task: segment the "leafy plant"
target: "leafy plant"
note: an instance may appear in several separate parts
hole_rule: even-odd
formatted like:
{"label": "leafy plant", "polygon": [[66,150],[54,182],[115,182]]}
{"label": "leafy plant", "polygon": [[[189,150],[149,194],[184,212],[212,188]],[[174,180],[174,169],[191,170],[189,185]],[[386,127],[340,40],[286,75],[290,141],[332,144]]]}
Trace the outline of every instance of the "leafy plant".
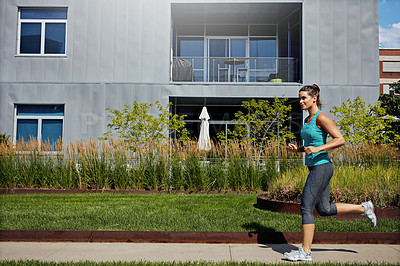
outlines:
{"label": "leafy plant", "polygon": [[[188,139],[188,133],[183,120],[185,116],[173,115],[169,110],[172,104],[173,103],[168,103],[166,107],[162,106],[158,100],[154,104],[143,103],[139,103],[135,101],[132,105],[126,104],[122,111],[115,109],[106,108],[111,114],[108,116],[112,118],[111,122],[107,125],[111,130],[105,133],[102,139],[106,139],[114,134],[113,130],[116,131],[118,137],[129,143],[134,143],[152,141],[159,141],[168,139],[171,132],[177,132],[177,139],[184,140]],[[149,109],[155,109],[158,115],[154,116],[149,113]]]}
{"label": "leafy plant", "polygon": [[[399,97],[395,95],[386,94],[382,94],[380,97],[381,105],[386,109],[387,113],[387,114],[400,118],[400,97]],[[394,90],[395,94],[400,94],[400,80],[388,86]]]}
{"label": "leafy plant", "polygon": [[388,86],[394,90],[394,94],[383,94],[380,96],[380,100],[382,104],[382,105],[386,110],[388,115],[394,117],[398,120],[392,124],[393,129],[398,133],[400,132],[400,95],[399,97],[400,91],[400,80]]}
{"label": "leafy plant", "polygon": [[4,133],[0,134],[0,143],[7,143],[10,139],[10,135],[7,134],[7,133]]}
{"label": "leafy plant", "polygon": [[[366,103],[359,97],[357,97],[352,101],[349,99],[339,107],[335,106],[333,108],[330,112],[338,119],[337,124],[343,135],[347,143],[354,146],[370,142],[371,143],[390,143],[399,138],[399,135],[394,132],[391,127],[391,123],[395,121],[392,117],[387,116],[386,110],[382,107],[380,102],[376,103],[375,105],[369,104],[367,109]],[[395,139],[391,138],[392,135]]]}
{"label": "leafy plant", "polygon": [[[244,114],[241,110],[234,114],[236,118],[231,121],[235,122],[235,130],[227,130],[227,135],[237,139],[246,139],[253,143],[264,144],[267,140],[276,139],[280,136],[284,139],[289,138],[294,138],[294,134],[290,132],[289,127],[284,123],[292,118],[288,115],[291,109],[291,106],[286,104],[288,98],[281,98],[275,97],[273,101],[271,102],[267,100],[258,100],[253,99],[249,101],[243,101],[241,106],[249,111]],[[220,140],[225,140],[225,132],[221,132],[217,135]]]}

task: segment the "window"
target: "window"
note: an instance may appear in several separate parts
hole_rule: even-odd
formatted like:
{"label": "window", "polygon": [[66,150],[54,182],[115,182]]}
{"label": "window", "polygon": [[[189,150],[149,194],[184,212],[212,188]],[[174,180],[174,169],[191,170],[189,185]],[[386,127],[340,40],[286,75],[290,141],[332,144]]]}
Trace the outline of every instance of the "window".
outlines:
{"label": "window", "polygon": [[392,61],[383,61],[382,64],[382,71],[385,72],[400,72],[400,62]]}
{"label": "window", "polygon": [[[302,3],[277,3],[280,1],[233,1],[239,3],[209,3],[215,1],[204,1],[208,3],[174,3],[171,6],[172,32],[172,41],[173,55],[178,58],[180,57],[192,63],[195,78],[190,81],[196,82],[301,82],[302,78],[302,23]],[[181,68],[172,68],[172,76],[180,74],[184,72]],[[188,81],[189,79],[183,80],[172,79],[172,81]],[[303,2],[301,1],[282,1],[286,2]],[[200,68],[200,59],[203,64]]]}
{"label": "window", "polygon": [[203,81],[204,77],[204,38],[198,37],[180,37],[178,43],[178,54],[183,58],[190,62],[191,66],[193,69],[194,80]]}
{"label": "window", "polygon": [[66,40],[67,18],[67,8],[20,8],[18,16],[18,34],[17,53],[21,55],[66,55]]}
{"label": "window", "polygon": [[[210,117],[209,124],[210,124],[209,128],[210,138],[216,140],[218,135],[223,131],[227,132],[227,129],[234,130],[236,124],[231,120],[235,119],[235,114],[239,111],[246,114],[250,111],[242,106],[243,101],[248,101],[252,98],[235,98],[229,97],[225,98],[211,97],[170,97],[169,99],[173,104],[172,110],[173,114],[186,115],[185,119],[186,128],[189,132],[191,138],[199,138],[201,121],[199,117],[203,107],[206,106]],[[287,125],[299,141],[300,137],[300,131],[303,123],[302,112],[298,103],[298,99],[294,98],[290,98],[287,104],[293,106],[290,115],[292,119],[288,121]],[[266,100],[269,98],[256,98],[256,100]],[[268,99],[272,101],[274,99],[270,98]]]}
{"label": "window", "polygon": [[60,139],[62,140],[64,113],[64,105],[16,105],[15,110],[14,142],[22,140],[28,141],[32,138],[36,138],[43,141],[44,143],[55,144]]}

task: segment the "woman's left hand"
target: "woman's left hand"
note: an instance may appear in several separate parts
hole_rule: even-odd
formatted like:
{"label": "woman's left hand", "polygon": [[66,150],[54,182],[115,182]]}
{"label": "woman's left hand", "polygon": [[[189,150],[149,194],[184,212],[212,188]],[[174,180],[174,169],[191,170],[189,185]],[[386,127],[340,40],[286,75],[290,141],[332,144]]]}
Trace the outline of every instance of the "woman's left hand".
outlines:
{"label": "woman's left hand", "polygon": [[318,147],[310,146],[306,147],[305,146],[305,150],[306,154],[310,155],[310,154],[319,152],[319,151]]}

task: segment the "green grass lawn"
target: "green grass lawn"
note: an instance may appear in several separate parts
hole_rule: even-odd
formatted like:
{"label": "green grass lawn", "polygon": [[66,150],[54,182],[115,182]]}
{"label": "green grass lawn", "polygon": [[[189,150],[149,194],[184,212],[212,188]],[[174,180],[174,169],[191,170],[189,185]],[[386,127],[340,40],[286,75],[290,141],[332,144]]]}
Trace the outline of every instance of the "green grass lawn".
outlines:
{"label": "green grass lawn", "polygon": [[[0,195],[0,230],[109,230],[148,231],[286,231],[301,231],[301,216],[288,214],[276,213],[258,209],[254,206],[258,194],[106,194],[28,194],[24,195]],[[378,220],[377,228],[371,228],[368,220],[360,215],[360,220],[348,221],[338,221],[332,218],[326,218],[316,219],[316,231],[369,232],[398,232],[400,228],[400,220]]]}

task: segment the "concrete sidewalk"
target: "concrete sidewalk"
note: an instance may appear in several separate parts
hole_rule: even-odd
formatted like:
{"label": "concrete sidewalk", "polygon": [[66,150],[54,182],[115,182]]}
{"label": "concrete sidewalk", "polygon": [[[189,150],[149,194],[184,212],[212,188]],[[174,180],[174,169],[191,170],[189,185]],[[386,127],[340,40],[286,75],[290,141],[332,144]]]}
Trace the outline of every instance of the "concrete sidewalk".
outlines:
{"label": "concrete sidewalk", "polygon": [[[289,244],[203,244],[155,243],[87,243],[65,242],[0,242],[0,260],[34,260],[60,262],[73,261],[152,261],[211,261],[215,262],[222,261],[246,261],[270,263],[288,262],[283,259],[283,252],[294,250],[297,246]],[[400,263],[400,245],[366,244],[317,244],[313,246],[313,262],[358,262],[365,263],[369,262],[376,263],[384,262],[391,263]]]}

